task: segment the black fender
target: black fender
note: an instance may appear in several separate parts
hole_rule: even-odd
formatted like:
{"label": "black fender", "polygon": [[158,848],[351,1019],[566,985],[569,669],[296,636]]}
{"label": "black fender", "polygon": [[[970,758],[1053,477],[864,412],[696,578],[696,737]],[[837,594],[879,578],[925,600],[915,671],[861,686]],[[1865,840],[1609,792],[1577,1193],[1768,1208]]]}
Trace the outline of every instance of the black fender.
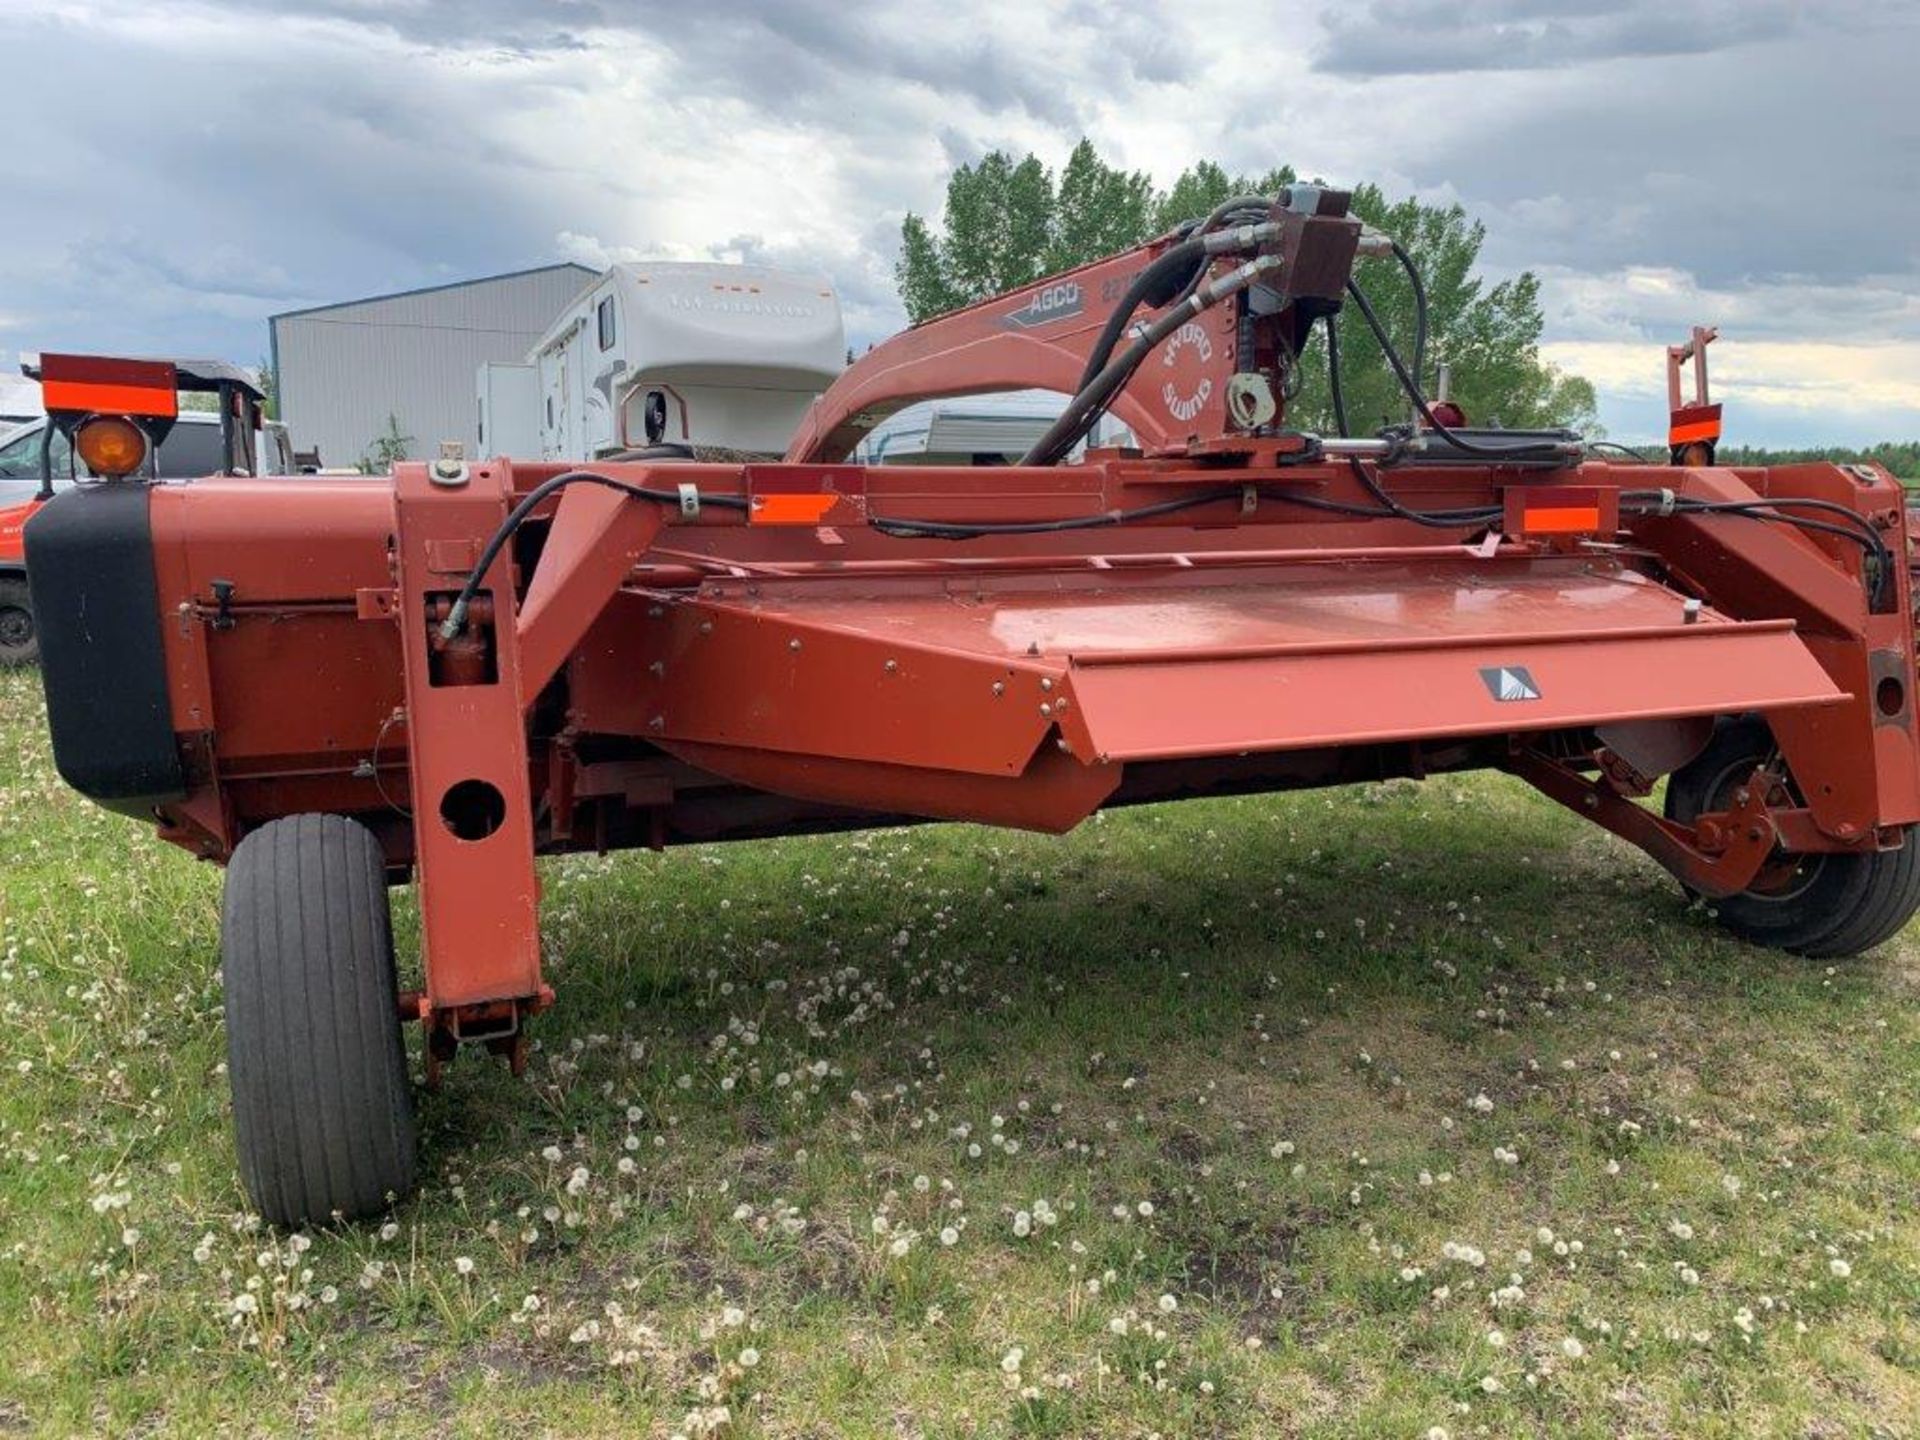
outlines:
{"label": "black fender", "polygon": [[184,796],[186,784],[172,722],[158,600],[147,485],[128,481],[75,486],[58,494],[28,520],[24,533],[27,576],[40,646],[40,666],[56,765],[66,783],[108,808],[132,815],[150,815],[155,805]]}

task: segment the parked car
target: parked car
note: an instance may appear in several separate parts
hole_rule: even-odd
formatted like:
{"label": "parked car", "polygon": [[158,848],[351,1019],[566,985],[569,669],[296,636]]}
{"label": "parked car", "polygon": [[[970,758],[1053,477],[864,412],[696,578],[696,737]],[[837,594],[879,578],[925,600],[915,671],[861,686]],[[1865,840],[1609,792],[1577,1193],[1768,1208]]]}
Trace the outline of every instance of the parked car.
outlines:
{"label": "parked car", "polygon": [[[38,645],[25,572],[23,532],[27,520],[40,506],[41,446],[47,421],[37,418],[0,435],[0,667],[36,662]],[[157,450],[160,478],[189,478],[215,473],[223,467],[220,416],[211,412],[183,411]],[[286,426],[266,421],[257,436],[260,473],[287,476],[297,472]],[[72,451],[66,436],[55,430],[51,440],[51,467],[56,491],[92,478]]]}

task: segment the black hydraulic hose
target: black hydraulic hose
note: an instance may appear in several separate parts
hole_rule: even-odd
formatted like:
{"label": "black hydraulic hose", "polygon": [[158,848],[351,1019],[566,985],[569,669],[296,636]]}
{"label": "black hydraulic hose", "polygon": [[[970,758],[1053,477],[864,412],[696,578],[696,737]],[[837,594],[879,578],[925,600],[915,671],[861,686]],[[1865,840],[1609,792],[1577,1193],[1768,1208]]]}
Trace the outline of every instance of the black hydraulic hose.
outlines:
{"label": "black hydraulic hose", "polygon": [[[1829,534],[1858,545],[1873,564],[1874,573],[1866,577],[1871,609],[1880,614],[1886,604],[1893,573],[1893,553],[1880,532],[1862,515],[1836,502],[1810,497],[1766,497],[1748,501],[1712,501],[1675,496],[1669,491],[1622,491],[1623,509],[1631,503],[1631,513],[1654,519],[1674,514],[1721,514],[1784,523],[1806,531]],[[1842,523],[1783,512],[1800,509],[1837,516]]]}
{"label": "black hydraulic hose", "polygon": [[1276,257],[1266,256],[1250,261],[1158,315],[1120,356],[1110,361],[1097,376],[1074,396],[1055,422],[1018,462],[1022,465],[1052,465],[1085,436],[1115,394],[1126,385],[1146,355],[1184,323],[1248,285],[1278,264]]}
{"label": "black hydraulic hose", "polygon": [[[588,483],[619,491],[633,498],[678,506],[684,502],[680,490],[655,490],[625,482],[597,472],[578,470],[563,472],[537,485],[513,507],[486,543],[440,629],[443,638],[450,640],[462,632],[471,602],[503,547],[543,499],[571,484]],[[732,495],[704,495],[694,492],[699,505],[748,511],[750,503],[745,497]]]}
{"label": "black hydraulic hose", "polygon": [[[1190,297],[1206,274],[1204,239],[1230,217],[1242,211],[1254,211],[1263,219],[1273,202],[1265,196],[1243,195],[1227,198],[1198,223],[1184,230],[1181,240],[1164,252],[1137,275],[1108,318],[1089,355],[1076,389],[1084,389],[1104,368],[1132,316],[1143,303],[1158,306]],[[1170,288],[1170,282],[1179,279],[1177,287]]]}
{"label": "black hydraulic hose", "polygon": [[1429,302],[1422,278],[1410,255],[1398,240],[1389,237],[1390,248],[1410,280],[1414,302],[1415,324],[1412,370],[1416,385],[1424,385],[1424,364],[1429,334]]}
{"label": "black hydraulic hose", "polygon": [[1432,430],[1463,453],[1497,461],[1508,461],[1521,458],[1554,458],[1560,455],[1560,448],[1554,444],[1527,443],[1505,446],[1481,444],[1462,437],[1436,418],[1429,403],[1363,292],[1355,282],[1349,279],[1346,288],[1381,347],[1402,388],[1414,404],[1418,412]]}
{"label": "black hydraulic hose", "polygon": [[[1221,202],[1191,232],[1193,238],[1203,238],[1221,226],[1230,218],[1242,212],[1258,212],[1249,218],[1264,219],[1274,203],[1269,197],[1248,194],[1231,197]],[[1175,298],[1178,302],[1190,298],[1204,278],[1205,273],[1203,269],[1196,272]]]}
{"label": "black hydraulic hose", "polygon": [[[1428,528],[1454,528],[1459,522],[1448,517],[1464,512],[1425,512],[1413,509],[1392,497],[1367,470],[1358,458],[1349,457],[1350,468],[1360,486],[1393,516]],[[1496,513],[1505,514],[1502,507]]]}
{"label": "black hydraulic hose", "polygon": [[[870,526],[898,538],[939,538],[960,540],[1002,535],[1051,533],[1100,528],[1229,501],[1240,504],[1248,487],[1235,484],[1132,509],[1105,511],[1095,515],[1040,521],[1006,522],[948,522],[869,517]],[[1287,489],[1271,490],[1255,485],[1260,498],[1347,517],[1365,519],[1413,518],[1400,507],[1376,508],[1304,494]],[[1451,528],[1477,528],[1496,522],[1504,512],[1498,505],[1434,513],[1416,521]]]}
{"label": "black hydraulic hose", "polygon": [[1338,434],[1344,438],[1351,436],[1345,404],[1340,367],[1340,355],[1337,331],[1337,314],[1329,314],[1325,319],[1330,397]]}
{"label": "black hydraulic hose", "polygon": [[1204,270],[1204,243],[1197,233],[1166,250],[1137,275],[1110,314],[1090,353],[1076,388],[1076,393],[1085,389],[1107,364],[1113,349],[1138,307],[1178,278],[1180,289],[1185,289],[1190,280],[1189,267],[1197,273]]}
{"label": "black hydraulic hose", "polygon": [[1585,441],[1587,450],[1598,452],[1613,452],[1630,458],[1642,464],[1652,465],[1660,462],[1644,452],[1618,442],[1599,439]]}

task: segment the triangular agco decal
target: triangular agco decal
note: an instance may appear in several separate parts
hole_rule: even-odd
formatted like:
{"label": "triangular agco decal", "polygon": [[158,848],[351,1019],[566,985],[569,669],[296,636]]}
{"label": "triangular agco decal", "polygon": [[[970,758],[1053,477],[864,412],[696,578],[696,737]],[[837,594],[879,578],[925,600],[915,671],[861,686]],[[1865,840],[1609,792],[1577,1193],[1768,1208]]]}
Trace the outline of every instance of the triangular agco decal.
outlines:
{"label": "triangular agco decal", "polygon": [[1495,700],[1504,703],[1534,701],[1541,698],[1541,693],[1529,670],[1523,666],[1497,666],[1481,668],[1478,674]]}

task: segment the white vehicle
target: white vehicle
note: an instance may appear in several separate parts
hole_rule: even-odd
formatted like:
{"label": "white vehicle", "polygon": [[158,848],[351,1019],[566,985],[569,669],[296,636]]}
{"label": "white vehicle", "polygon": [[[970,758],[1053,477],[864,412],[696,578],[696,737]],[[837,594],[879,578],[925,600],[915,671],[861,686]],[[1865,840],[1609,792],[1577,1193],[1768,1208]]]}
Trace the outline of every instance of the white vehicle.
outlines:
{"label": "white vehicle", "polygon": [[[1014,465],[1039,441],[1063,411],[1068,397],[1040,389],[941,398],[908,405],[881,421],[856,445],[854,460],[867,465]],[[1133,444],[1132,432],[1109,416],[1102,416],[1087,440],[1076,447]]]}
{"label": "white vehicle", "polygon": [[[219,415],[208,411],[182,410],[158,449],[156,470],[160,478],[196,478],[216,473],[222,465],[222,441]],[[41,472],[40,447],[46,420],[31,420],[0,435],[0,481],[33,481],[37,487]],[[276,421],[265,421],[257,438],[259,474],[266,475],[291,475],[297,471],[286,426]],[[67,438],[56,430],[51,441],[51,463],[57,486],[71,478],[90,478],[84,464],[71,451]]]}
{"label": "white vehicle", "polygon": [[[810,404],[845,367],[845,337],[837,296],[827,278],[742,265],[658,262],[616,264],[581,293],[519,365],[485,364],[477,376],[478,453],[569,460],[601,458],[661,445],[775,455],[781,453]],[[530,433],[537,437],[538,451],[522,450]]]}

